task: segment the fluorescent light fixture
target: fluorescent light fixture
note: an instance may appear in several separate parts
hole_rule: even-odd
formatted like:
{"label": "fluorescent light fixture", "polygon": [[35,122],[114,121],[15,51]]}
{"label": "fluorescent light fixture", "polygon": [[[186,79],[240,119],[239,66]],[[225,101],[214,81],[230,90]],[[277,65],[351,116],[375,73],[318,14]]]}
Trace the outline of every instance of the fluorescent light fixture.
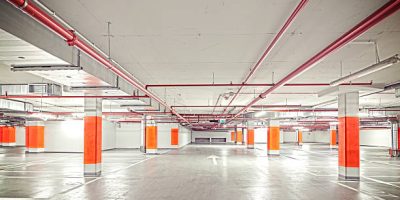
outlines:
{"label": "fluorescent light fixture", "polygon": [[307,128],[303,128],[302,131],[309,131],[311,130]]}
{"label": "fluorescent light fixture", "polygon": [[254,114],[255,117],[260,117],[265,115],[266,113],[266,111],[260,111]]}
{"label": "fluorescent light fixture", "polygon": [[336,86],[345,83],[347,83],[355,79],[363,77],[370,74],[384,69],[391,66],[396,63],[400,61],[400,59],[397,54],[380,62],[372,65],[361,70],[356,72],[349,75],[336,80],[330,83],[331,86]]}
{"label": "fluorescent light fixture", "polygon": [[303,130],[305,128],[301,126],[294,126],[293,129],[299,130]]}
{"label": "fluorescent light fixture", "polygon": [[82,67],[78,66],[66,65],[12,65],[11,67],[11,71],[17,72],[18,71],[47,71],[64,70],[82,70]]}

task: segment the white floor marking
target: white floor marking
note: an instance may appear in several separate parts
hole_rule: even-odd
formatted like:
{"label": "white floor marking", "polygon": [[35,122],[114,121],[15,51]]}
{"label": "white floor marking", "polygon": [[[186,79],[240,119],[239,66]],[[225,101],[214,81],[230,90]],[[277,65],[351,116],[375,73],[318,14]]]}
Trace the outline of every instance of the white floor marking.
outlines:
{"label": "white floor marking", "polygon": [[219,157],[215,155],[210,155],[212,156],[207,157],[207,159],[212,159],[214,165],[218,165],[217,160],[218,158],[219,160]]}

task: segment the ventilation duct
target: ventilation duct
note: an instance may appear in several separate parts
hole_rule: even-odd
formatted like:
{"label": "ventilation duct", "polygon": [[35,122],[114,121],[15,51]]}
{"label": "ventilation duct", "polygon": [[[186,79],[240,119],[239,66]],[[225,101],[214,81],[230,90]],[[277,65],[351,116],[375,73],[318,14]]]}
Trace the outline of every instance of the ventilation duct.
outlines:
{"label": "ventilation duct", "polygon": [[8,100],[4,99],[0,99],[0,112],[15,111],[28,112],[32,112],[33,110],[33,106],[32,104],[18,101]]}
{"label": "ventilation duct", "polygon": [[0,85],[0,94],[3,95],[10,95],[8,96],[17,95],[21,95],[34,94],[44,96],[61,96],[62,94],[62,90],[61,86],[56,84],[43,83],[39,83],[37,84],[6,84]]}

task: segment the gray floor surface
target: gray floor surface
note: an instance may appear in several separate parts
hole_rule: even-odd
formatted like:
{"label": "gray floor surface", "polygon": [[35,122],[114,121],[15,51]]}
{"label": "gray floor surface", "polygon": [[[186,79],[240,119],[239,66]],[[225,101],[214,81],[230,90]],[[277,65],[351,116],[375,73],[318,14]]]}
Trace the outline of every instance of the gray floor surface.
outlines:
{"label": "gray floor surface", "polygon": [[150,156],[144,155],[137,150],[113,150],[103,152],[103,175],[96,178],[83,177],[82,153],[35,153],[25,154],[22,147],[10,148],[0,147],[0,198],[87,199],[172,199],[176,200],[203,199],[316,199],[400,199],[400,158],[390,158],[386,148],[368,147],[361,147],[361,181],[346,181],[338,179],[337,172],[337,150],[331,150],[327,144],[306,144],[301,147],[293,144],[282,144],[281,156],[267,156],[264,145],[258,144],[254,150],[247,150],[245,146],[225,145],[188,145],[178,150],[172,150],[162,155]]}

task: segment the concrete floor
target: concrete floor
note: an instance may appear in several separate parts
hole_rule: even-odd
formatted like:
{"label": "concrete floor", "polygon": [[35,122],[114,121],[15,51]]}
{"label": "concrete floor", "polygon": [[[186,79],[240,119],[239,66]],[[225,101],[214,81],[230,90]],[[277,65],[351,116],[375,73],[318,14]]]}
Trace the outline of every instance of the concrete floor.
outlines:
{"label": "concrete floor", "polygon": [[[0,148],[0,198],[12,197],[17,198],[89,199],[231,199],[381,199],[400,199],[400,159],[388,157],[387,150],[382,148],[362,147],[362,154],[361,169],[362,177],[359,182],[338,180],[337,175],[337,151],[329,149],[328,145],[314,144],[306,144],[302,147],[289,144],[282,145],[281,156],[266,156],[265,145],[256,145],[256,150],[247,150],[244,146],[224,145],[189,145],[178,150],[172,150],[165,154],[156,156],[146,156],[135,150],[113,150],[103,152],[103,176],[96,178],[83,178],[82,154],[70,153],[53,153],[25,154],[22,148]],[[218,156],[214,161],[212,155]]]}

